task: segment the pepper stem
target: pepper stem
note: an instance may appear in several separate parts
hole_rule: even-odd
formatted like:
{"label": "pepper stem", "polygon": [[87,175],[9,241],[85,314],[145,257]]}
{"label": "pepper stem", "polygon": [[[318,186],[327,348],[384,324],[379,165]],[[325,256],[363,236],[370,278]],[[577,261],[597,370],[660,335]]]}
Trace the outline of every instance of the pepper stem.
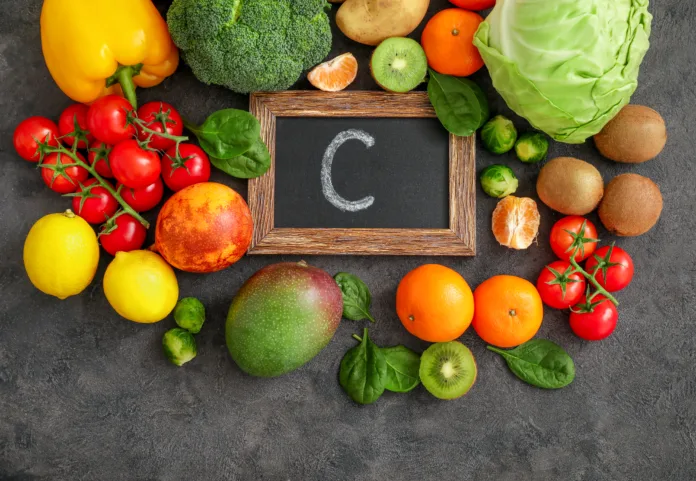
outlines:
{"label": "pepper stem", "polygon": [[119,82],[125,98],[130,102],[134,109],[137,109],[137,103],[136,88],[132,78],[139,74],[142,68],[142,64],[128,66],[122,65],[119,66],[114,74],[106,80],[106,86],[109,87]]}
{"label": "pepper stem", "polygon": [[125,98],[130,102],[134,109],[137,109],[137,99],[135,91],[135,87],[132,76],[132,70],[124,68],[119,71],[118,76],[119,85],[120,84],[124,94]]}

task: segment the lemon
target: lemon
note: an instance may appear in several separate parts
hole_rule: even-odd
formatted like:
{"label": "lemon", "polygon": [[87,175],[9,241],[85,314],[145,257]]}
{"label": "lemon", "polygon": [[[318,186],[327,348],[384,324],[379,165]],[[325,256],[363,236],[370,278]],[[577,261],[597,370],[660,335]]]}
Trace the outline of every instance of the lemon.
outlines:
{"label": "lemon", "polygon": [[99,262],[99,247],[95,233],[90,225],[82,218],[67,210],[66,212],[46,215],[37,221],[30,230],[25,241],[23,257],[26,271],[32,284],[42,292],[62,299],[81,293],[93,280]]}
{"label": "lemon", "polygon": [[104,276],[103,285],[106,298],[119,315],[129,320],[140,323],[153,323],[164,319],[174,308],[177,302],[179,292],[177,280],[174,271],[158,254],[143,250],[137,250],[128,252],[117,252],[115,258],[108,266]]}

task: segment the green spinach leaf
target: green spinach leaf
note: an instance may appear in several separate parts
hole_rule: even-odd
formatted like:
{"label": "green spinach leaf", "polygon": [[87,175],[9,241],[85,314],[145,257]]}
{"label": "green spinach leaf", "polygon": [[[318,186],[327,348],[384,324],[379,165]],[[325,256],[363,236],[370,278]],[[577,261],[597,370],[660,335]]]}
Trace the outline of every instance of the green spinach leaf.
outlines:
{"label": "green spinach leaf", "polygon": [[490,114],[487,98],[478,85],[468,79],[439,74],[431,69],[429,73],[429,80],[427,89],[428,95],[438,118],[444,127],[451,133],[458,136],[469,136],[473,134],[487,121]]}
{"label": "green spinach leaf", "polygon": [[378,347],[368,337],[368,330],[365,328],[360,344],[349,350],[341,361],[339,379],[340,384],[348,395],[358,404],[370,404],[376,401],[384,392],[387,375],[387,365],[385,356]]}
{"label": "green spinach leaf", "polygon": [[263,141],[259,137],[249,150],[238,156],[228,159],[221,159],[214,157],[210,157],[211,163],[217,168],[234,177],[248,179],[258,177],[264,174],[269,168],[271,164],[271,158],[268,149]]}
{"label": "green spinach leaf", "polygon": [[185,122],[185,126],[197,137],[202,148],[212,157],[219,159],[230,159],[241,155],[248,151],[260,137],[260,123],[252,114],[246,111],[235,109],[225,109],[212,113],[200,127]]}
{"label": "green spinach leaf", "polygon": [[546,389],[556,389],[564,387],[571,383],[575,376],[575,369],[573,360],[560,346],[548,340],[536,339],[527,342],[511,350],[504,350],[491,346],[487,346],[489,350],[500,354],[505,360],[511,371],[520,379],[532,385]]}
{"label": "green spinach leaf", "polygon": [[393,392],[408,392],[415,388],[420,382],[419,374],[420,364],[420,355],[404,346],[400,345],[392,347],[381,348],[382,353],[384,354],[387,365],[387,379],[385,385],[385,389]]}
{"label": "green spinach leaf", "polygon": [[334,278],[342,293],[343,297],[343,316],[348,319],[357,321],[365,319],[369,319],[371,322],[375,322],[369,311],[372,299],[371,294],[368,288],[362,280],[356,276],[345,272],[339,272]]}

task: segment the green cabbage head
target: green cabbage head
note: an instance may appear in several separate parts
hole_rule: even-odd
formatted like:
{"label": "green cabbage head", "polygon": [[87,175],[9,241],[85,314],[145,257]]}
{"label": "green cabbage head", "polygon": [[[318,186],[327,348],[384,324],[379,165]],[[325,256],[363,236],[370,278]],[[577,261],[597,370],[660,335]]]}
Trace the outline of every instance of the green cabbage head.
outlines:
{"label": "green cabbage head", "polygon": [[495,87],[512,110],[524,117],[537,129],[545,132],[556,140],[568,143],[581,143],[601,130],[629,101],[637,86],[637,79],[640,65],[648,48],[652,17],[648,11],[648,0],[497,0],[497,4],[475,35],[474,42],[483,57]]}

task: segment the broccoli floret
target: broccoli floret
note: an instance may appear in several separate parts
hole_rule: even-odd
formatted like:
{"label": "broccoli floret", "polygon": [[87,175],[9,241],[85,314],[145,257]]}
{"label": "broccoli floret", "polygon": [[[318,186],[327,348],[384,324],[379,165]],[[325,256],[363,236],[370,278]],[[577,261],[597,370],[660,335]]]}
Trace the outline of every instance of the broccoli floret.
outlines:
{"label": "broccoli floret", "polygon": [[180,50],[183,59],[191,68],[196,77],[204,83],[222,85],[236,92],[243,93],[265,90],[285,90],[294,84],[305,71],[322,61],[331,49],[332,35],[326,10],[331,6],[326,0],[173,0],[167,15],[168,26],[173,40]]}

